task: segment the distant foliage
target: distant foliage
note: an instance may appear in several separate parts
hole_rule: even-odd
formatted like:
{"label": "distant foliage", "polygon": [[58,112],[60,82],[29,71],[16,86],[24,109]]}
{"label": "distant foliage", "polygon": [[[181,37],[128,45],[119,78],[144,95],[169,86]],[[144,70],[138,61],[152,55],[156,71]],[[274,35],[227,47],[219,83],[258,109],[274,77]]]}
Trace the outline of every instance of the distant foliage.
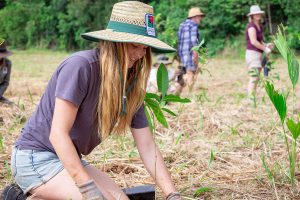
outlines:
{"label": "distant foliage", "polygon": [[80,38],[80,34],[89,31],[99,30],[105,28],[109,19],[112,6],[115,3],[119,0],[102,1],[86,0],[29,0],[6,0],[6,6],[0,10],[0,36],[4,38],[13,46],[20,48],[33,47],[67,49],[67,50],[86,47],[89,43]]}
{"label": "distant foliage", "polygon": [[[64,49],[68,50],[88,47],[92,43],[84,41],[80,38],[80,34],[89,31],[104,29],[107,24],[113,4],[121,0],[98,1],[92,0],[0,0],[0,36],[6,39],[10,45],[19,48],[38,47],[43,48]],[[154,6],[157,30],[160,39],[176,46],[178,26],[187,16],[188,9],[194,6],[200,7],[203,12],[207,14],[200,26],[201,35],[205,40],[210,53],[214,53],[224,48],[226,43],[240,48],[244,47],[243,39],[244,29],[247,23],[248,19],[246,15],[249,11],[250,5],[259,4],[263,10],[267,12],[269,2],[271,13],[271,18],[274,29],[281,23],[287,26],[288,36],[288,42],[291,47],[295,49],[300,49],[300,44],[297,38],[300,31],[300,22],[297,17],[300,16],[300,7],[299,0],[191,0],[145,0],[143,1]],[[270,32],[268,16],[266,12],[266,19],[265,23],[266,35]]]}
{"label": "distant foliage", "polygon": [[244,34],[244,30],[248,22],[247,14],[249,13],[250,5],[259,4],[262,9],[266,12],[266,20],[264,24],[266,32],[265,35],[268,36],[270,32],[268,13],[268,3],[270,4],[271,18],[273,33],[275,33],[278,24],[282,23],[288,26],[288,34],[289,43],[291,47],[300,49],[299,39],[297,41],[298,34],[300,31],[300,22],[297,18],[300,14],[300,7],[299,0],[271,0],[267,1],[263,0],[157,0],[152,2],[155,9],[157,26],[160,34],[159,37],[164,40],[174,45],[177,43],[176,33],[181,22],[186,19],[189,8],[196,6],[201,8],[202,12],[206,13],[206,16],[203,20],[199,28],[201,33],[202,39],[204,38],[210,53],[213,54],[225,47],[226,42],[228,42],[232,45],[237,46],[244,42],[238,41],[234,41],[238,38],[245,38],[240,36]]}

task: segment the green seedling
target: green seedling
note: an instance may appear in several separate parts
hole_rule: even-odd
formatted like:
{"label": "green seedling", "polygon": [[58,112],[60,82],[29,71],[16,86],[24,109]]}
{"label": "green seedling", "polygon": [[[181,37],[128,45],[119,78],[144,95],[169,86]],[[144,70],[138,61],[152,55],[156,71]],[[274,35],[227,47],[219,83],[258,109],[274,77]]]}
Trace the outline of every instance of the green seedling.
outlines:
{"label": "green seedling", "polygon": [[275,184],[275,180],[274,175],[267,165],[265,161],[265,156],[263,153],[260,157],[264,168],[266,173],[267,173],[267,176],[273,187],[276,195],[277,198],[278,196]]}
{"label": "green seedling", "polygon": [[179,96],[171,94],[167,94],[167,91],[169,86],[169,82],[168,73],[166,68],[164,64],[160,64],[160,65],[157,72],[157,83],[159,94],[151,93],[146,93],[146,95],[144,100],[146,109],[145,108],[145,113],[151,130],[153,133],[154,127],[155,119],[166,128],[168,127],[168,123],[165,117],[165,116],[164,112],[169,114],[173,116],[177,116],[174,112],[167,108],[166,107],[167,103],[171,102],[174,103],[186,103],[190,102],[190,100],[186,98],[180,98]]}
{"label": "green seedling", "polygon": [[180,142],[182,138],[182,134],[179,134],[176,139],[175,144],[176,145],[178,145]]}
{"label": "green seedling", "polygon": [[195,191],[193,196],[195,197],[199,197],[204,194],[210,192],[214,191],[213,190],[213,188],[209,187],[202,187],[200,188]]}
{"label": "green seedling", "polygon": [[212,148],[210,151],[210,156],[208,165],[210,166],[214,160],[214,154]]}
{"label": "green seedling", "polygon": [[132,158],[138,156],[138,152],[137,154],[136,150],[131,150],[128,155],[129,158]]}
{"label": "green seedling", "polygon": [[295,171],[296,165],[296,158],[297,148],[296,150],[297,142],[297,138],[299,137],[300,133],[300,124],[299,120],[296,124],[292,119],[287,119],[286,124],[288,128],[292,135],[292,142],[291,149],[292,147],[290,154],[290,173],[292,184],[294,184]]}
{"label": "green seedling", "polygon": [[[275,90],[273,84],[267,81],[264,83],[266,91],[278,114],[280,118],[282,127],[289,160],[289,174],[292,185],[294,185],[295,181],[296,156],[297,139],[300,134],[300,121],[295,122],[293,116],[295,112],[295,101],[296,103],[295,94],[295,88],[299,78],[299,64],[294,53],[292,52],[287,43],[286,37],[284,33],[285,29],[286,28],[281,25],[277,34],[274,41],[275,44],[282,56],[288,65],[288,70],[290,81],[292,85],[292,117],[286,119],[287,111],[287,107],[286,102],[287,94],[286,96],[282,94]],[[291,134],[292,138],[291,145],[290,149],[290,143],[288,140],[288,133],[285,129],[285,121],[289,131]]]}

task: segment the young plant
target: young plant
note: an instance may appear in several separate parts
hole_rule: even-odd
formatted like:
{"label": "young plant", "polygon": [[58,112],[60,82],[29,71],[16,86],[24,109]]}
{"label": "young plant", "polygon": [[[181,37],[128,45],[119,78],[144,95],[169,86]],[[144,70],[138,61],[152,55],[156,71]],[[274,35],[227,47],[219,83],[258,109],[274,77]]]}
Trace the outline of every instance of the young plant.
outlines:
{"label": "young plant", "polygon": [[[296,155],[297,138],[300,136],[300,123],[297,119],[297,122],[294,121],[293,117],[295,110],[295,87],[298,81],[299,73],[299,64],[296,59],[295,55],[288,46],[286,40],[284,33],[285,27],[281,26],[277,35],[274,42],[276,46],[287,63],[288,67],[289,76],[292,86],[292,117],[286,119],[287,109],[286,101],[286,97],[282,94],[275,90],[273,84],[267,81],[265,83],[265,89],[271,101],[276,109],[281,121],[281,123],[283,130],[285,142],[288,154],[289,162],[289,171],[290,179],[293,186],[295,182]],[[288,134],[285,128],[285,122],[286,120],[286,125],[292,137],[291,148],[290,147],[290,143],[288,140]]]}
{"label": "young plant", "polygon": [[[165,117],[164,112],[169,114],[173,116],[177,116],[174,112],[167,108],[166,107],[167,103],[172,102],[182,103],[186,103],[190,102],[190,100],[186,98],[181,98],[178,96],[171,94],[168,95],[167,92],[169,85],[169,81],[168,72],[164,64],[161,63],[158,69],[157,74],[157,84],[159,93],[158,94],[152,93],[146,93],[145,100],[144,98],[145,108],[145,112],[148,122],[149,126],[151,130],[154,135],[154,140],[155,138],[155,127],[156,129],[155,122],[156,120],[165,127],[168,128],[168,123]],[[156,167],[157,153],[155,150],[155,182],[156,184]]]}
{"label": "young plant", "polygon": [[155,119],[161,124],[165,127],[168,128],[168,123],[165,117],[165,113],[167,113],[173,116],[177,116],[174,112],[167,108],[166,107],[167,103],[171,102],[174,103],[187,103],[191,101],[187,98],[181,98],[178,96],[171,94],[167,94],[168,86],[169,88],[169,83],[168,72],[164,64],[160,64],[160,65],[157,72],[157,83],[159,94],[151,93],[146,93],[145,100],[144,98],[145,106],[145,111],[149,126],[152,132],[154,132],[153,131],[155,127]]}

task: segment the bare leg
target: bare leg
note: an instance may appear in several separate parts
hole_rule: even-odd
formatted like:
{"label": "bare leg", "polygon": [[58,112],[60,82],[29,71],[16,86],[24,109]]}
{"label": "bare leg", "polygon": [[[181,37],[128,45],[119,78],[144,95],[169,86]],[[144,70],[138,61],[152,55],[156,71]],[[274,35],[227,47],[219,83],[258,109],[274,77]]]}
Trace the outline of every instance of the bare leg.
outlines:
{"label": "bare leg", "polygon": [[[81,200],[82,196],[74,182],[68,172],[64,168],[64,170],[51,179],[46,183],[30,192],[33,194],[29,199],[33,199],[56,200],[67,200],[65,199]],[[128,198],[119,187],[115,184],[113,180],[104,173],[99,170],[93,166],[87,165],[85,168],[90,176],[95,182],[97,186],[100,190],[107,200],[128,200]]]}
{"label": "bare leg", "polygon": [[[256,94],[256,89],[260,74],[260,73],[262,69],[263,68],[256,68],[258,71],[258,73],[256,77],[252,77],[252,76],[249,77],[248,88],[248,97],[250,97]],[[254,68],[249,68],[249,70],[253,69]]]}

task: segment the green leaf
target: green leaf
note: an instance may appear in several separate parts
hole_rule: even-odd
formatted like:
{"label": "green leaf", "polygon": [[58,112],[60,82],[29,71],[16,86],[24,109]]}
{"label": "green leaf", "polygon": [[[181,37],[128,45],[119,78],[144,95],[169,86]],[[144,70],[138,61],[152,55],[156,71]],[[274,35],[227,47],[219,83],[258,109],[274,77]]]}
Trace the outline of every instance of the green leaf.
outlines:
{"label": "green leaf", "polygon": [[199,51],[202,47],[204,45],[205,41],[203,38],[200,43],[197,45],[191,48],[191,51],[195,51],[199,52]]}
{"label": "green leaf", "polygon": [[168,128],[168,124],[162,111],[158,103],[155,101],[151,99],[147,99],[145,102],[147,106],[149,106],[152,111],[154,114],[154,115],[158,121],[159,122],[165,127]]}
{"label": "green leaf", "polygon": [[297,60],[295,58],[294,54],[289,50],[287,55],[288,69],[290,79],[294,88],[296,84],[297,84],[299,75],[299,64]]}
{"label": "green leaf", "polygon": [[272,84],[268,81],[266,81],[265,84],[265,90],[266,90],[269,97],[277,111],[280,117],[281,121],[282,125],[283,124],[286,117],[286,114],[287,110],[285,97],[281,94],[279,94],[279,92],[275,90],[273,84]]}
{"label": "green leaf", "polygon": [[167,112],[173,116],[177,117],[175,116],[178,116],[172,111],[166,108],[163,108],[161,109]]}
{"label": "green leaf", "polygon": [[180,97],[176,95],[171,94],[166,96],[163,98],[164,101],[169,102],[176,102],[187,103],[191,102],[190,99],[186,98],[180,98]]}
{"label": "green leaf", "polygon": [[148,93],[147,91],[145,98],[147,99],[151,99],[151,98],[155,99],[159,102],[161,99],[162,98],[158,95],[154,93]]}
{"label": "green leaf", "polygon": [[292,120],[294,119],[290,119],[288,118],[286,122],[286,124],[288,128],[292,134],[293,137],[296,141],[299,136],[300,134],[300,124],[299,120],[298,123],[296,123]]}
{"label": "green leaf", "polygon": [[210,152],[209,166],[210,166],[214,159],[214,156],[212,148]]}
{"label": "green leaf", "polygon": [[178,144],[182,138],[182,134],[179,134],[176,139],[175,144],[175,145],[179,145]]}
{"label": "green leaf", "polygon": [[150,116],[149,111],[148,113],[148,109],[151,110],[151,108],[150,108],[146,105],[145,106],[145,110],[144,108],[145,112],[145,113],[149,126],[149,127],[152,133],[153,133],[153,129],[154,130],[152,119],[153,120]]}
{"label": "green leaf", "polygon": [[0,45],[6,40],[0,37]]}
{"label": "green leaf", "polygon": [[162,94],[163,98],[167,93],[167,90],[169,86],[169,83],[168,72],[164,64],[162,63],[161,63],[158,69],[157,74],[157,83],[158,89]]}
{"label": "green leaf", "polygon": [[263,153],[260,157],[264,168],[266,172],[269,179],[270,180],[274,179],[273,178],[273,174],[269,169],[266,163],[265,162],[265,157]]}
{"label": "green leaf", "polygon": [[212,192],[213,190],[213,188],[207,187],[202,187],[200,188],[195,191],[193,196],[196,197],[198,197],[203,194],[207,192]]}
{"label": "green leaf", "polygon": [[278,28],[278,32],[275,37],[274,42],[277,48],[281,54],[283,58],[287,61],[288,49],[288,47],[286,37],[284,33],[284,32],[286,28],[282,25]]}

